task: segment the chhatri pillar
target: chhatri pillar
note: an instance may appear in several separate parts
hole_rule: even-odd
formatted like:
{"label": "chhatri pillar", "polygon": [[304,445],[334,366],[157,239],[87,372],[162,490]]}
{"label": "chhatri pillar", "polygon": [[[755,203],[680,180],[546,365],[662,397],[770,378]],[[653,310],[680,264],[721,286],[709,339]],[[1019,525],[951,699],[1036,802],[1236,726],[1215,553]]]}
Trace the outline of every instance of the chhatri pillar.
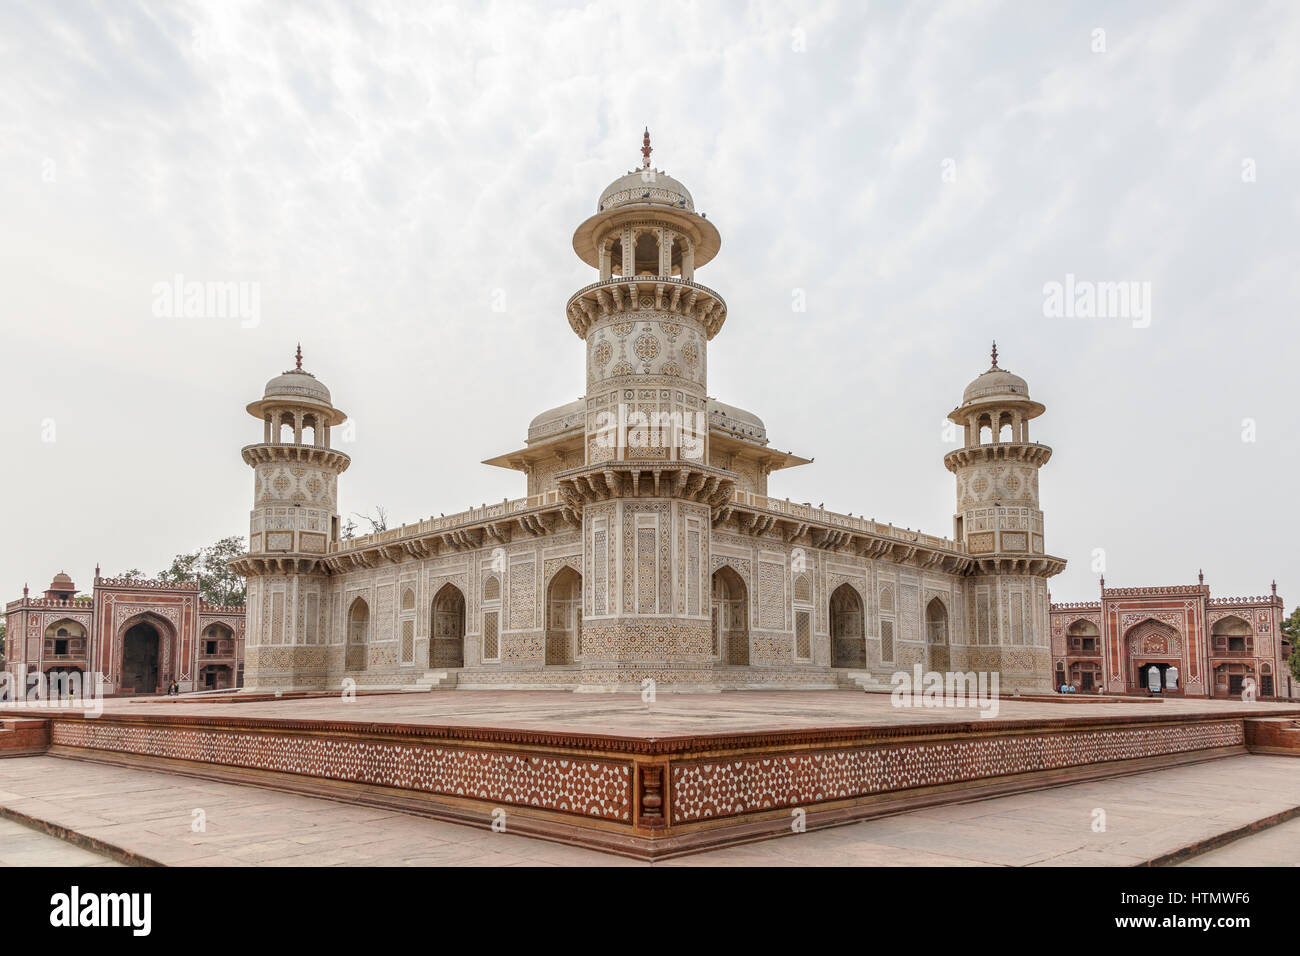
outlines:
{"label": "chhatri pillar", "polygon": [[709,537],[714,510],[730,497],[735,483],[732,474],[708,465],[707,346],[725,321],[726,305],[719,294],[695,281],[695,272],[718,253],[721,236],[697,210],[683,184],[650,165],[649,131],[643,142],[641,166],[614,181],[600,196],[596,213],[580,225],[573,236],[574,252],[599,275],[569,300],[566,310],[571,328],[586,343],[585,465],[558,475],[559,492],[581,517],[584,556],[579,690],[637,690],[648,677],[664,690],[713,690],[714,653],[711,620]]}
{"label": "chhatri pillar", "polygon": [[340,532],[337,505],[337,478],[351,464],[349,455],[331,448],[331,429],[347,420],[344,412],[332,405],[329,389],[302,367],[301,348],[297,351],[295,367],[270,380],[261,399],[248,405],[247,412],[262,423],[262,441],[242,448],[242,458],[255,472],[254,501],[250,514],[249,553],[231,562],[231,567],[248,579],[246,595],[245,688],[290,690],[323,689],[329,685],[331,674],[341,673],[343,648],[329,645],[329,572],[324,563]]}
{"label": "chhatri pillar", "polygon": [[954,518],[954,536],[974,560],[967,583],[965,660],[951,662],[954,669],[1000,672],[1000,693],[1049,691],[1052,683],[1048,578],[1064,570],[1065,561],[1046,553],[1038,483],[1039,471],[1051,456],[1052,448],[1030,440],[1029,422],[1045,412],[1045,406],[1031,399],[1026,380],[998,366],[994,343],[991,367],[966,386],[961,404],[947,416],[962,430],[964,446],[945,455],[944,464],[956,477],[957,513]]}

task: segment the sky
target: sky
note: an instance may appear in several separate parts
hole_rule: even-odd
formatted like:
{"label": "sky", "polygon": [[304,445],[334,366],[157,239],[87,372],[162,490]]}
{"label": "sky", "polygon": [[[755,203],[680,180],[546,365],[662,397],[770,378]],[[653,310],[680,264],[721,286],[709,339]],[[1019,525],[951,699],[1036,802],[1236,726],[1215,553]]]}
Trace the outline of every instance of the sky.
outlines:
{"label": "sky", "polygon": [[[988,367],[990,342],[1046,408],[1031,436],[1055,449],[1039,480],[1048,550],[1070,563],[1051,583],[1054,600],[1095,599],[1102,569],[1109,587],[1193,584],[1200,568],[1215,596],[1266,594],[1273,579],[1290,605],[1300,600],[1295,483],[1300,415],[1294,398],[1300,202],[1300,6],[1292,3],[730,2],[432,4],[35,2],[0,5],[0,438],[4,445],[0,593],[5,601],[65,570],[88,592],[94,569],[159,571],[175,556],[247,530],[253,479],[239,452],[262,435],[243,407],[292,362],[295,345],[354,425],[339,497],[344,515],[384,506],[393,524],[525,494],[523,475],[478,463],[523,445],[529,419],[584,392],[584,349],[563,314],[569,295],[597,277],[573,252],[570,239],[608,183],[639,164],[642,128],[651,129],[654,165],[683,182],[722,235],[721,253],[696,276],[728,300],[728,321],[709,347],[709,394],[762,416],[773,446],[817,460],[773,476],[769,493],[951,537],[956,484],[941,459],[954,445],[942,426],[970,380]],[[247,308],[238,315],[184,316],[159,297],[174,281],[240,284]],[[1131,282],[1132,299],[1092,310],[1054,308],[1051,289]]]}

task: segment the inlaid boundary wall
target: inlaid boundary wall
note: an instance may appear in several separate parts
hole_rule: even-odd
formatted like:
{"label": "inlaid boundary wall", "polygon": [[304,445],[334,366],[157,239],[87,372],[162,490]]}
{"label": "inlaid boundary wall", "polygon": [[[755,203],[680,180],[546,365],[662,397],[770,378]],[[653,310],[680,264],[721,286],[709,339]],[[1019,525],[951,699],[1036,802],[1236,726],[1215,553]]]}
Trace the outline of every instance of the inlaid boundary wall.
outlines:
{"label": "inlaid boundary wall", "polygon": [[1212,714],[1083,717],[838,728],[646,738],[489,728],[203,716],[51,716],[49,753],[259,786],[397,810],[533,836],[645,859],[654,859],[909,810],[1155,769],[1247,752],[1247,724],[1257,711]]}

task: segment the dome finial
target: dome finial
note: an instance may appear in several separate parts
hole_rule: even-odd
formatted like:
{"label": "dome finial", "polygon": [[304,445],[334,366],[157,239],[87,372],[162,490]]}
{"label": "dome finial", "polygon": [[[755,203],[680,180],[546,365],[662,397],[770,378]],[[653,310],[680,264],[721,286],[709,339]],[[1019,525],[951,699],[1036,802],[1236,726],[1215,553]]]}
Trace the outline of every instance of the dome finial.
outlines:
{"label": "dome finial", "polygon": [[302,356],[301,345],[299,341],[296,351],[296,370],[302,370]]}
{"label": "dome finial", "polygon": [[992,360],[992,368],[998,368],[997,360],[998,356],[995,339],[992,344],[992,350],[991,354]]}
{"label": "dome finial", "polygon": [[647,125],[644,132],[642,149],[641,150],[643,159],[642,168],[650,168],[650,156],[652,149],[650,142],[650,136]]}

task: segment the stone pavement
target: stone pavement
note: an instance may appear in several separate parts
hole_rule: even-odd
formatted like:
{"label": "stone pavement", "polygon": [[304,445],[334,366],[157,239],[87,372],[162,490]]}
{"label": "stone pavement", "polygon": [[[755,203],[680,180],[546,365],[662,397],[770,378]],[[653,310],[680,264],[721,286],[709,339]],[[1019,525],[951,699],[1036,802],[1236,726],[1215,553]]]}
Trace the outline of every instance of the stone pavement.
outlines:
{"label": "stone pavement", "polygon": [[536,691],[456,691],[362,695],[346,703],[337,696],[242,701],[234,695],[220,702],[199,696],[131,698],[110,698],[104,701],[106,713],[187,714],[210,716],[389,722],[601,733],[640,738],[682,734],[760,731],[825,727],[993,720],[1115,716],[1213,714],[1249,710],[1263,715],[1300,712],[1300,704],[1178,699],[1151,702],[1138,698],[1126,702],[1092,703],[1000,699],[997,718],[982,720],[976,708],[893,707],[890,695],[845,691],[753,691],[718,694],[660,694],[653,704],[643,703],[638,694],[582,694]]}
{"label": "stone pavement", "polygon": [[1300,866],[1300,817],[1243,838],[1220,848],[1212,850],[1187,861],[1181,865],[1198,867],[1213,866],[1237,867],[1244,866]]}
{"label": "stone pavement", "polygon": [[122,865],[106,856],[74,845],[59,838],[11,820],[0,819],[0,867],[58,866],[102,866],[113,867]]}
{"label": "stone pavement", "polygon": [[[259,788],[49,756],[0,760],[0,806],[64,827],[166,865],[448,865],[633,866],[645,864],[599,852],[405,814]],[[1242,755],[1141,774],[923,810],[673,859],[657,866],[930,865],[1133,865],[1300,805],[1300,758]],[[1233,865],[1276,863],[1269,830],[1214,853],[1232,853]],[[0,830],[0,860],[24,861],[39,853],[39,841],[24,842]],[[1104,811],[1105,831],[1093,830],[1098,810]],[[1294,823],[1278,835],[1297,834]],[[52,863],[62,847],[49,847]]]}

